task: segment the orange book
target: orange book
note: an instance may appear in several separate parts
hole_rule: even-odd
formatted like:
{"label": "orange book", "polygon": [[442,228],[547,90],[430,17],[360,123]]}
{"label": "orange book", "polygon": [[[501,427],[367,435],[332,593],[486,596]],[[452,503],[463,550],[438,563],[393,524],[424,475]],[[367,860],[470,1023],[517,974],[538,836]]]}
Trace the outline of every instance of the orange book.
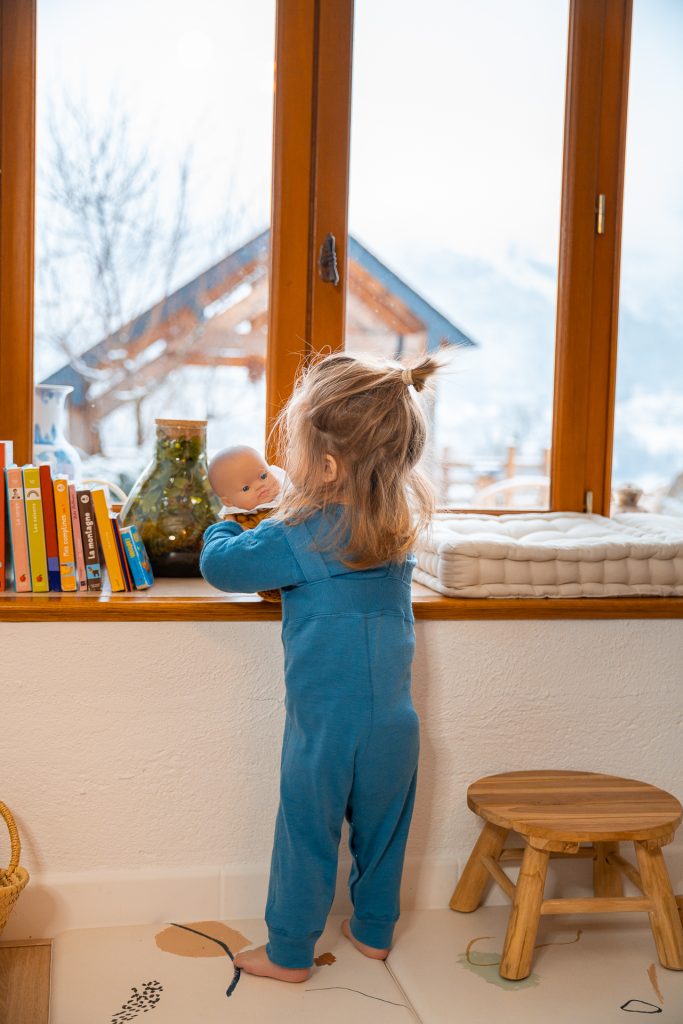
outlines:
{"label": "orange book", "polygon": [[126,589],[117,546],[113,531],[114,527],[111,520],[105,492],[103,488],[93,488],[91,494],[103,557],[108,573],[112,592],[120,592]]}
{"label": "orange book", "polygon": [[57,476],[53,482],[54,497],[61,589],[65,592],[78,591],[78,581],[76,575],[75,554],[72,529],[70,501],[68,487],[68,478],[64,476]]}

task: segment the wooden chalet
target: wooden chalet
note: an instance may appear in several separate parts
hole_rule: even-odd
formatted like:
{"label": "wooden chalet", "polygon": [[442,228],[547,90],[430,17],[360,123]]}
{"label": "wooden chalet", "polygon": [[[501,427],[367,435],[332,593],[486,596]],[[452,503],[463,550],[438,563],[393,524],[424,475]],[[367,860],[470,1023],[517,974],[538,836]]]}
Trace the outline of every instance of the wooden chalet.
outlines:
{"label": "wooden chalet", "polygon": [[[265,371],[268,317],[269,231],[265,231],[45,379],[42,383],[71,385],[74,389],[70,402],[70,438],[89,455],[100,450],[98,424],[123,403],[135,404],[138,424],[140,404],[171,373],[187,365],[244,367],[249,381],[258,381]],[[471,346],[474,342],[351,236],[349,250],[346,349],[397,358],[411,357],[449,345]]]}

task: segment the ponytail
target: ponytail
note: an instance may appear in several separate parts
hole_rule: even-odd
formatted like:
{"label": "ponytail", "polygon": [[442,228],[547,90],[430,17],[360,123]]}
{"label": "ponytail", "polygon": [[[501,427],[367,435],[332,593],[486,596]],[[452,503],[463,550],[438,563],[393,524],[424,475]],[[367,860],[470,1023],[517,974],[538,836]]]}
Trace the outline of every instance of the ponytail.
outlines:
{"label": "ponytail", "polygon": [[420,362],[411,367],[408,367],[396,372],[402,384],[409,386],[413,386],[418,393],[424,390],[429,379],[436,371],[440,369],[441,365],[437,360],[430,356],[425,356]]}

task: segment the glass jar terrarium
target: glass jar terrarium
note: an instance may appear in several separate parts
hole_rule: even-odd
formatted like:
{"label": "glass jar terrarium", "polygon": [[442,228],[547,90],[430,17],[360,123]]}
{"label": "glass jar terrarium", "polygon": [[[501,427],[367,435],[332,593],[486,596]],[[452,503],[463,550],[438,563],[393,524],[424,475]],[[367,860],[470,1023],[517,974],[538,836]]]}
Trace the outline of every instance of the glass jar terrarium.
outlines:
{"label": "glass jar terrarium", "polygon": [[156,454],[132,489],[120,515],[123,524],[134,523],[140,532],[155,574],[159,576],[199,576],[199,558],[204,530],[219,519],[220,502],[209,485],[206,451],[206,421],[156,419]]}

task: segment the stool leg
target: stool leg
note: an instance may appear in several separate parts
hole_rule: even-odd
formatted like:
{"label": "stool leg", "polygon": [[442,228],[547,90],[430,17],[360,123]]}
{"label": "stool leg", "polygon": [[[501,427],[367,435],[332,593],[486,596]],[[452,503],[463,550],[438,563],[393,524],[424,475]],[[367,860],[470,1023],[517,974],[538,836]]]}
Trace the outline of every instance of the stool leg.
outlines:
{"label": "stool leg", "polygon": [[470,912],[476,910],[481,902],[484,891],[491,877],[481,862],[481,857],[488,856],[498,860],[509,831],[490,822],[486,822],[474,847],[450,900],[450,908],[460,912]]}
{"label": "stool leg", "polygon": [[653,908],[649,913],[651,927],[660,962],[663,967],[675,970],[683,970],[683,926],[680,919],[667,868],[661,848],[647,849],[646,845],[636,841],[634,844],[645,895],[652,900]]}
{"label": "stool leg", "polygon": [[510,914],[499,972],[501,977],[511,980],[520,980],[526,978],[531,972],[534,948],[538,929],[545,882],[549,858],[549,852],[538,850],[527,844],[524,854],[515,891],[512,909]]}
{"label": "stool leg", "polygon": [[623,896],[623,887],[621,873],[619,869],[607,863],[606,856],[610,853],[619,853],[619,842],[594,842],[593,846],[595,853],[593,864],[593,880],[594,896],[599,897],[608,897]]}

